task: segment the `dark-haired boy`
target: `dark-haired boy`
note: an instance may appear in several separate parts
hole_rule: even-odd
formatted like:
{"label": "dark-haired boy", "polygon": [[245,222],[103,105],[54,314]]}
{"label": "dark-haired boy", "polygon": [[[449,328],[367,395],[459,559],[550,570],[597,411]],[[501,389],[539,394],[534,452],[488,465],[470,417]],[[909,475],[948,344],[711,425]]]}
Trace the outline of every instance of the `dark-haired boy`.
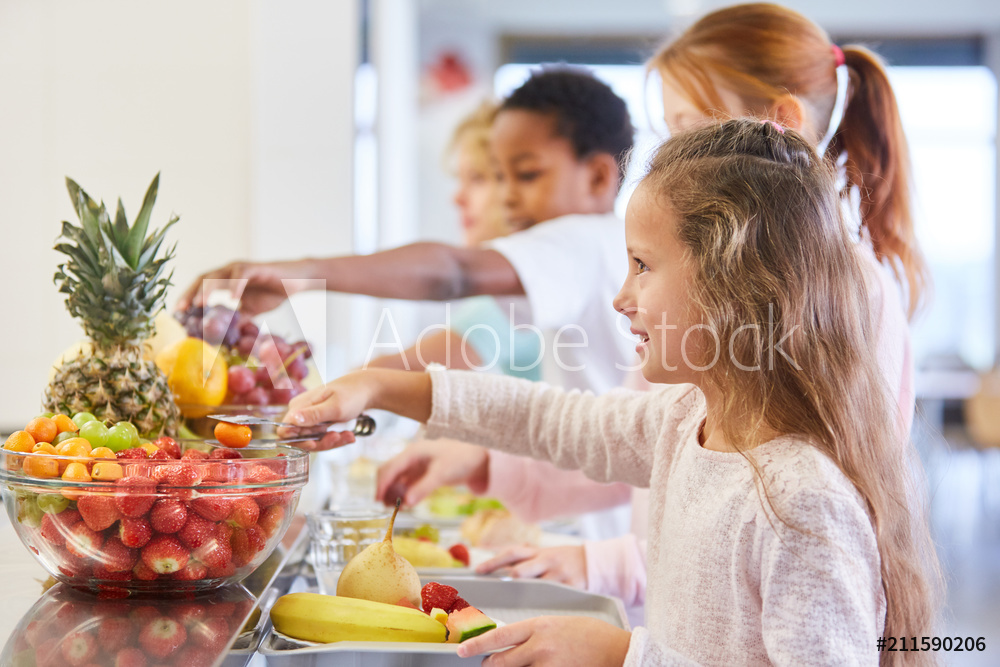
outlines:
{"label": "dark-haired boy", "polygon": [[527,296],[516,304],[515,324],[532,324],[544,333],[543,378],[553,383],[600,393],[621,384],[625,367],[633,359],[633,342],[620,327],[610,304],[627,270],[623,223],[613,215],[613,207],[634,133],[624,101],[589,73],[575,68],[558,67],[538,70],[503,102],[495,119],[491,142],[501,184],[504,210],[511,224],[522,230],[479,249],[435,243],[418,243],[369,255],[267,263],[237,262],[200,276],[179,301],[179,309],[200,298],[202,279],[247,279],[240,306],[251,315],[273,309],[289,296],[282,278],[325,279],[327,290],[389,298],[420,300],[450,300],[479,295]]}

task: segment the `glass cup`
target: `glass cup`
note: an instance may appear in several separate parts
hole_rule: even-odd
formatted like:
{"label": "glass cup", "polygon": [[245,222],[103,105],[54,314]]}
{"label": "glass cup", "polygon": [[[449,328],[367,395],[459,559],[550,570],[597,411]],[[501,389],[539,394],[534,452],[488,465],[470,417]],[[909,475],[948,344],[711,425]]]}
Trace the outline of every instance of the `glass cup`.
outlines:
{"label": "glass cup", "polygon": [[381,507],[350,508],[325,510],[307,514],[307,523],[310,535],[310,553],[320,594],[335,594],[340,573],[349,561],[364,548],[383,539],[391,512]]}

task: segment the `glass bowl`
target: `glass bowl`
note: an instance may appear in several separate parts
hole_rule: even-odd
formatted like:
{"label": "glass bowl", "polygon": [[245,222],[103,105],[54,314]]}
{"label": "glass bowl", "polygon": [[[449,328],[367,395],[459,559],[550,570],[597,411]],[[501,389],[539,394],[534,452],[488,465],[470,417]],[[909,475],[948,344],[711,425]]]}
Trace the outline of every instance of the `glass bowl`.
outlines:
{"label": "glass bowl", "polygon": [[255,598],[242,586],[228,586],[191,599],[104,599],[58,584],[44,593],[13,630],[0,656],[0,664],[16,667],[27,666],[91,664],[106,665],[167,664],[191,667],[216,664],[224,657],[233,638],[253,629]]}
{"label": "glass bowl", "polygon": [[[214,450],[201,440],[181,442],[183,459],[116,459],[82,458],[0,450],[0,484],[4,506],[20,539],[52,577],[72,587],[94,591],[112,590],[132,594],[196,593],[239,581],[263,562],[280,541],[291,521],[301,490],[308,478],[308,453],[286,446]],[[97,464],[118,464],[122,477],[114,481],[70,481],[41,475],[63,468],[73,462],[82,462],[92,474]],[[213,458],[235,452],[241,458]]]}
{"label": "glass bowl", "polygon": [[[178,403],[184,417],[184,423],[191,432],[200,438],[213,439],[215,426],[219,423],[218,420],[208,418],[208,415],[222,414],[259,417],[273,421],[280,421],[288,410],[288,404],[268,405],[245,405],[225,404],[214,406],[196,404]],[[276,438],[275,427],[271,425],[251,425],[253,439],[271,439]]]}

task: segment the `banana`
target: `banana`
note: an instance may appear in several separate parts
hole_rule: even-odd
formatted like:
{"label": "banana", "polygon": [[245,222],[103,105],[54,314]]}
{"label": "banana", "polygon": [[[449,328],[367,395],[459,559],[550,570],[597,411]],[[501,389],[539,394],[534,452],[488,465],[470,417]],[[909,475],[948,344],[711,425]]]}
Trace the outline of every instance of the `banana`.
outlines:
{"label": "banana", "polygon": [[343,641],[446,642],[447,628],[438,621],[416,609],[359,599],[310,593],[292,593],[280,597],[271,608],[270,617],[274,626],[279,632],[294,638],[324,643]]}

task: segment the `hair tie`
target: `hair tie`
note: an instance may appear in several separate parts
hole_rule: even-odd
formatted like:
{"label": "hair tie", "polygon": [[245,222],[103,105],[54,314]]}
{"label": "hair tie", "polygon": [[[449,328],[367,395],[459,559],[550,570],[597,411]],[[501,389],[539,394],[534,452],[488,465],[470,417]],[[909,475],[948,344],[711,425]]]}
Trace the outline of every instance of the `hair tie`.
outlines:
{"label": "hair tie", "polygon": [[781,134],[784,134],[785,132],[784,128],[775,121],[768,119],[761,120],[761,124],[766,125],[770,125]]}
{"label": "hair tie", "polygon": [[831,44],[831,49],[835,58],[835,62],[837,67],[846,64],[846,60],[845,55],[841,48],[835,44]]}

